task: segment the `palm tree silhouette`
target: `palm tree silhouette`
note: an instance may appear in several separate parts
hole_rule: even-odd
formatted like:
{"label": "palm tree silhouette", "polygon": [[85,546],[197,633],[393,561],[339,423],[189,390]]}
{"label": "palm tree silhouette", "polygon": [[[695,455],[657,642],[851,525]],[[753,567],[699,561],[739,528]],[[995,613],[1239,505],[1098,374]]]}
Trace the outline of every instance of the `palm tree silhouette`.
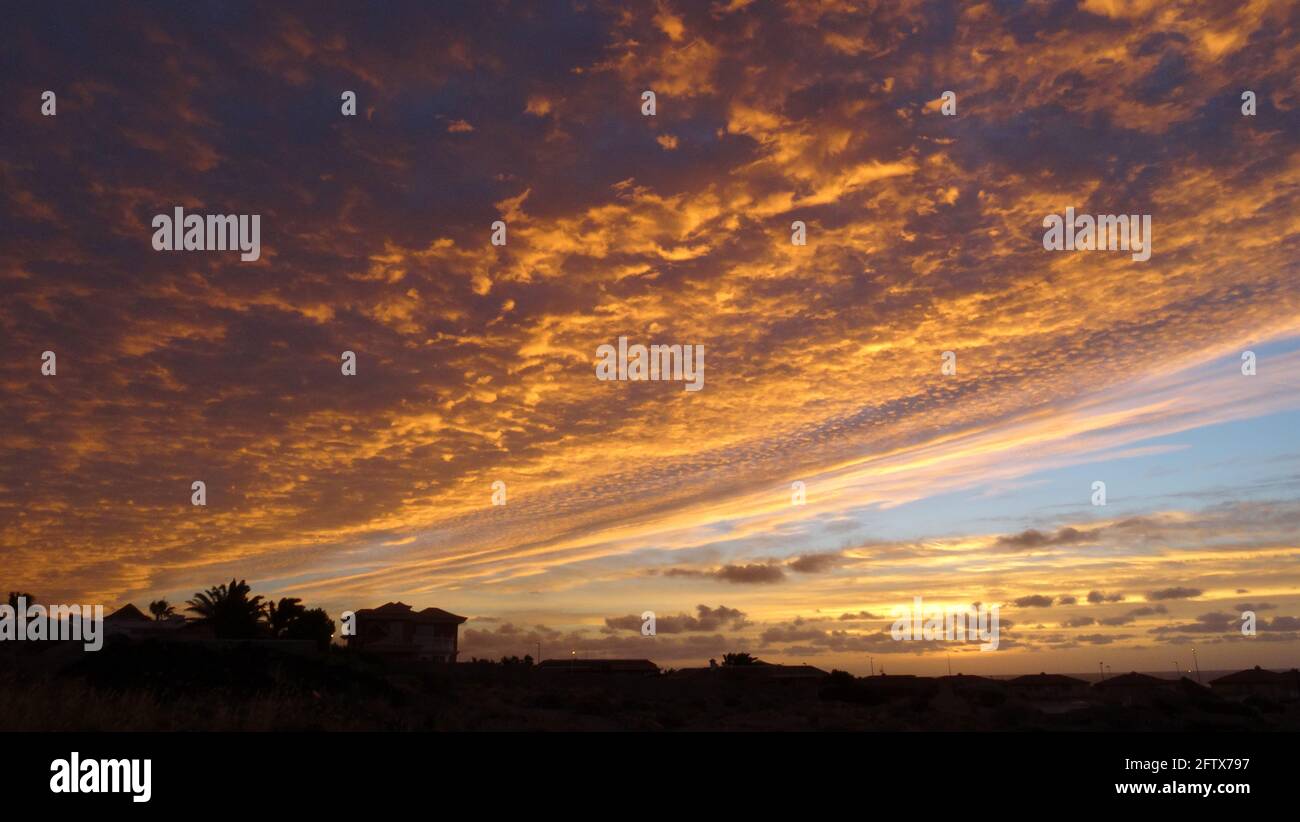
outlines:
{"label": "palm tree silhouette", "polygon": [[174,616],[175,612],[175,608],[166,599],[161,599],[150,603],[149,610],[157,622]]}
{"label": "palm tree silhouette", "polygon": [[193,599],[187,601],[187,610],[197,614],[195,621],[210,626],[218,639],[248,639],[257,636],[263,629],[262,621],[265,606],[260,595],[250,597],[251,589],[245,580],[236,581],[232,579],[229,585],[223,584],[195,594]]}

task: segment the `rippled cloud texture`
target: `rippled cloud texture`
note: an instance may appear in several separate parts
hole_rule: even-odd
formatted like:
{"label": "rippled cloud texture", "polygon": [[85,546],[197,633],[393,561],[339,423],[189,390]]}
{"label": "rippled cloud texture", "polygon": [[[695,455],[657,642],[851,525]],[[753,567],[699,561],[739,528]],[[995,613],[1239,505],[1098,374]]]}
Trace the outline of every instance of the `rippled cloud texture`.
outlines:
{"label": "rippled cloud texture", "polygon": [[[1295,665],[1300,625],[1300,310],[1300,8],[1288,3],[1030,2],[870,4],[730,2],[354,4],[25,9],[8,14],[0,79],[0,415],[0,582],[50,601],[179,599],[230,576],[337,611],[401,600],[472,615],[461,640],[465,655],[592,653],[694,665],[729,650],[861,671],[883,654],[893,670],[937,671],[951,650],[968,672],[1072,669],[1165,667],[1195,641],[1205,663]],[[1001,651],[891,642],[888,621],[916,595],[938,604],[1001,603],[1005,632]],[[153,251],[151,218],[178,205],[191,212],[261,214],[261,258]],[[1042,218],[1070,206],[1082,213],[1152,214],[1152,257],[1044,251]],[[706,388],[596,380],[595,350],[618,340],[704,345]],[[1262,604],[1258,637],[1240,637],[1238,606]],[[659,614],[659,636],[640,636],[642,611]],[[208,507],[190,506],[192,481],[207,482]],[[58,376],[40,376],[42,351],[58,353]],[[1092,481],[1108,482],[1108,506],[1090,505]],[[58,93],[58,116],[40,116],[44,89]],[[357,117],[340,115],[342,91],[357,92]],[[1240,353],[1257,352],[1259,374],[1241,375]],[[357,352],[357,376],[340,375],[342,351]],[[657,93],[657,116],[641,116],[641,91]],[[791,221],[807,223],[807,246],[790,244]],[[508,223],[507,246],[488,243],[496,219]],[[1258,115],[1241,115],[1244,89],[1258,95]],[[806,483],[807,505],[790,505],[793,481]],[[490,504],[496,480],[507,485],[508,505]],[[956,353],[957,374],[940,373],[942,352]],[[946,90],[957,94],[957,116],[939,110]]]}

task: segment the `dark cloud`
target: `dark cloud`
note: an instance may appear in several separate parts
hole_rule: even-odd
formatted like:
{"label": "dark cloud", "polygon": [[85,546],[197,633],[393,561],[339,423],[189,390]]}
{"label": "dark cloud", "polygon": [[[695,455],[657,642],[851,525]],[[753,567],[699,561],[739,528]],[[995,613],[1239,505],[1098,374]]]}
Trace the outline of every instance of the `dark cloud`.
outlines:
{"label": "dark cloud", "polygon": [[1099,624],[1110,626],[1116,626],[1129,624],[1141,617],[1159,614],[1167,614],[1166,606],[1160,605],[1155,606],[1145,606],[1129,610],[1123,614],[1099,619]]}
{"label": "dark cloud", "polygon": [[1094,590],[1087,593],[1087,602],[1095,604],[1123,601],[1124,595],[1120,593],[1106,593]]}
{"label": "dark cloud", "polygon": [[1210,612],[1197,617],[1195,622],[1158,626],[1149,630],[1154,634],[1181,633],[1204,633],[1208,634],[1227,633],[1234,630],[1239,630],[1241,622],[1239,615],[1214,612]]}
{"label": "dark cloud", "polygon": [[794,642],[820,641],[829,636],[827,632],[819,629],[793,626],[777,626],[764,630],[761,635],[761,639],[764,644]]}
{"label": "dark cloud", "polygon": [[888,618],[881,615],[877,615],[865,610],[854,613],[846,613],[842,614],[837,618],[841,621],[857,621],[878,620]]}
{"label": "dark cloud", "polygon": [[1052,534],[1042,532],[1035,529],[1030,529],[1017,534],[1000,536],[996,544],[1001,547],[1006,547],[1018,550],[1029,550],[1046,547],[1078,544],[1095,540],[1101,534],[1102,529],[1082,531],[1072,527],[1064,527]]}
{"label": "dark cloud", "polygon": [[1166,606],[1159,605],[1153,606],[1146,606],[1135,608],[1128,612],[1132,616],[1138,617],[1159,614],[1164,614],[1168,613]]}
{"label": "dark cloud", "polygon": [[[721,606],[714,608],[701,604],[696,606],[698,612],[693,616],[688,614],[668,615],[656,615],[655,626],[657,634],[673,634],[691,632],[714,632],[724,629],[738,630],[748,626],[745,613],[739,610]],[[632,614],[626,616],[606,618],[604,623],[608,629],[628,631],[640,633],[645,622],[640,615]]]}
{"label": "dark cloud", "polygon": [[842,559],[839,553],[818,553],[803,555],[788,563],[788,567],[797,572],[807,574],[822,573],[833,569]]}
{"label": "dark cloud", "polygon": [[1150,601],[1156,601],[1176,599],[1186,599],[1198,597],[1202,595],[1203,591],[1199,589],[1184,587],[1171,587],[1146,593],[1146,598]]}
{"label": "dark cloud", "polygon": [[759,564],[747,564],[745,565],[727,565],[715,571],[713,575],[716,579],[736,584],[767,584],[780,582],[785,579],[785,575],[781,567],[775,565]]}
{"label": "dark cloud", "polygon": [[712,579],[737,584],[765,584],[781,582],[787,577],[781,565],[771,563],[751,563],[747,564],[729,564],[710,570],[674,567],[662,572],[662,576],[704,579]]}
{"label": "dark cloud", "polygon": [[[1195,622],[1161,626],[1151,629],[1152,634],[1217,634],[1240,635],[1243,624],[1240,614],[1211,612],[1197,616]],[[1259,619],[1255,629],[1260,632],[1291,632],[1300,630],[1300,618],[1288,616],[1278,616],[1271,620]]]}
{"label": "dark cloud", "polygon": [[1013,600],[1013,604],[1017,607],[1022,608],[1027,608],[1031,607],[1040,608],[1051,607],[1054,601],[1053,597],[1041,595],[1028,595]]}
{"label": "dark cloud", "polygon": [[700,570],[685,568],[669,568],[663,572],[663,575],[669,577],[703,577],[708,576],[708,573]]}
{"label": "dark cloud", "polygon": [[1093,645],[1107,645],[1128,638],[1124,635],[1100,634],[1090,634],[1088,635],[1080,635],[1075,638],[1077,642]]}

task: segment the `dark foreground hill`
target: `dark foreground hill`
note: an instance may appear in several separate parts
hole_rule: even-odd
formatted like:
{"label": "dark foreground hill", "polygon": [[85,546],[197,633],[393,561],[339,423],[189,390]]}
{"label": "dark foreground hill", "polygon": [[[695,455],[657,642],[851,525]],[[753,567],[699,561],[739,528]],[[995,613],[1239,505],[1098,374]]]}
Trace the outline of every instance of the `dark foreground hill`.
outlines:
{"label": "dark foreground hill", "polygon": [[170,644],[150,642],[116,644],[94,654],[47,652],[0,655],[0,730],[216,730],[220,731],[401,730],[861,730],[1300,730],[1300,704],[1253,699],[1230,702],[1202,688],[1175,687],[1116,701],[1099,697],[1041,703],[991,680],[969,682],[897,677],[856,678],[841,672],[819,678],[785,681],[724,669],[675,674],[613,676],[554,673],[520,662],[394,667],[336,649],[328,653],[289,653],[271,644]]}

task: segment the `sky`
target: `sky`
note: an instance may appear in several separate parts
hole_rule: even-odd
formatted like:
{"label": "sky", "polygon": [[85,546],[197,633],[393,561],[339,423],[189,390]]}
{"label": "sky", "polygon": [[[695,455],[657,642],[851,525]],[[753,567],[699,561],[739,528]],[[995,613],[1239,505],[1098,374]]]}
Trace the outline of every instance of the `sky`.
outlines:
{"label": "sky", "polygon": [[[649,658],[666,667],[697,666],[733,650],[818,668],[902,673],[1162,670],[1212,668],[1300,665],[1300,6],[1274,2],[661,2],[303,4],[67,5],[10,11],[0,42],[0,585],[49,603],[183,601],[235,576],[266,596],[296,596],[333,614],[398,601],[462,614],[461,658],[521,655]],[[260,215],[261,254],[154,250],[153,217],[186,213]],[[1151,215],[1151,255],[1044,248],[1044,216],[1077,213]],[[704,384],[597,379],[598,348],[628,342],[704,346]],[[893,640],[891,622],[918,597],[932,606],[999,606],[1000,644]],[[1258,614],[1256,635],[1241,632],[1244,610]],[[206,484],[206,506],[192,505],[193,481]],[[356,353],[356,375],[342,374],[342,352]],[[792,222],[806,224],[806,246],[792,243]],[[343,114],[343,92],[356,93],[356,116]]]}

